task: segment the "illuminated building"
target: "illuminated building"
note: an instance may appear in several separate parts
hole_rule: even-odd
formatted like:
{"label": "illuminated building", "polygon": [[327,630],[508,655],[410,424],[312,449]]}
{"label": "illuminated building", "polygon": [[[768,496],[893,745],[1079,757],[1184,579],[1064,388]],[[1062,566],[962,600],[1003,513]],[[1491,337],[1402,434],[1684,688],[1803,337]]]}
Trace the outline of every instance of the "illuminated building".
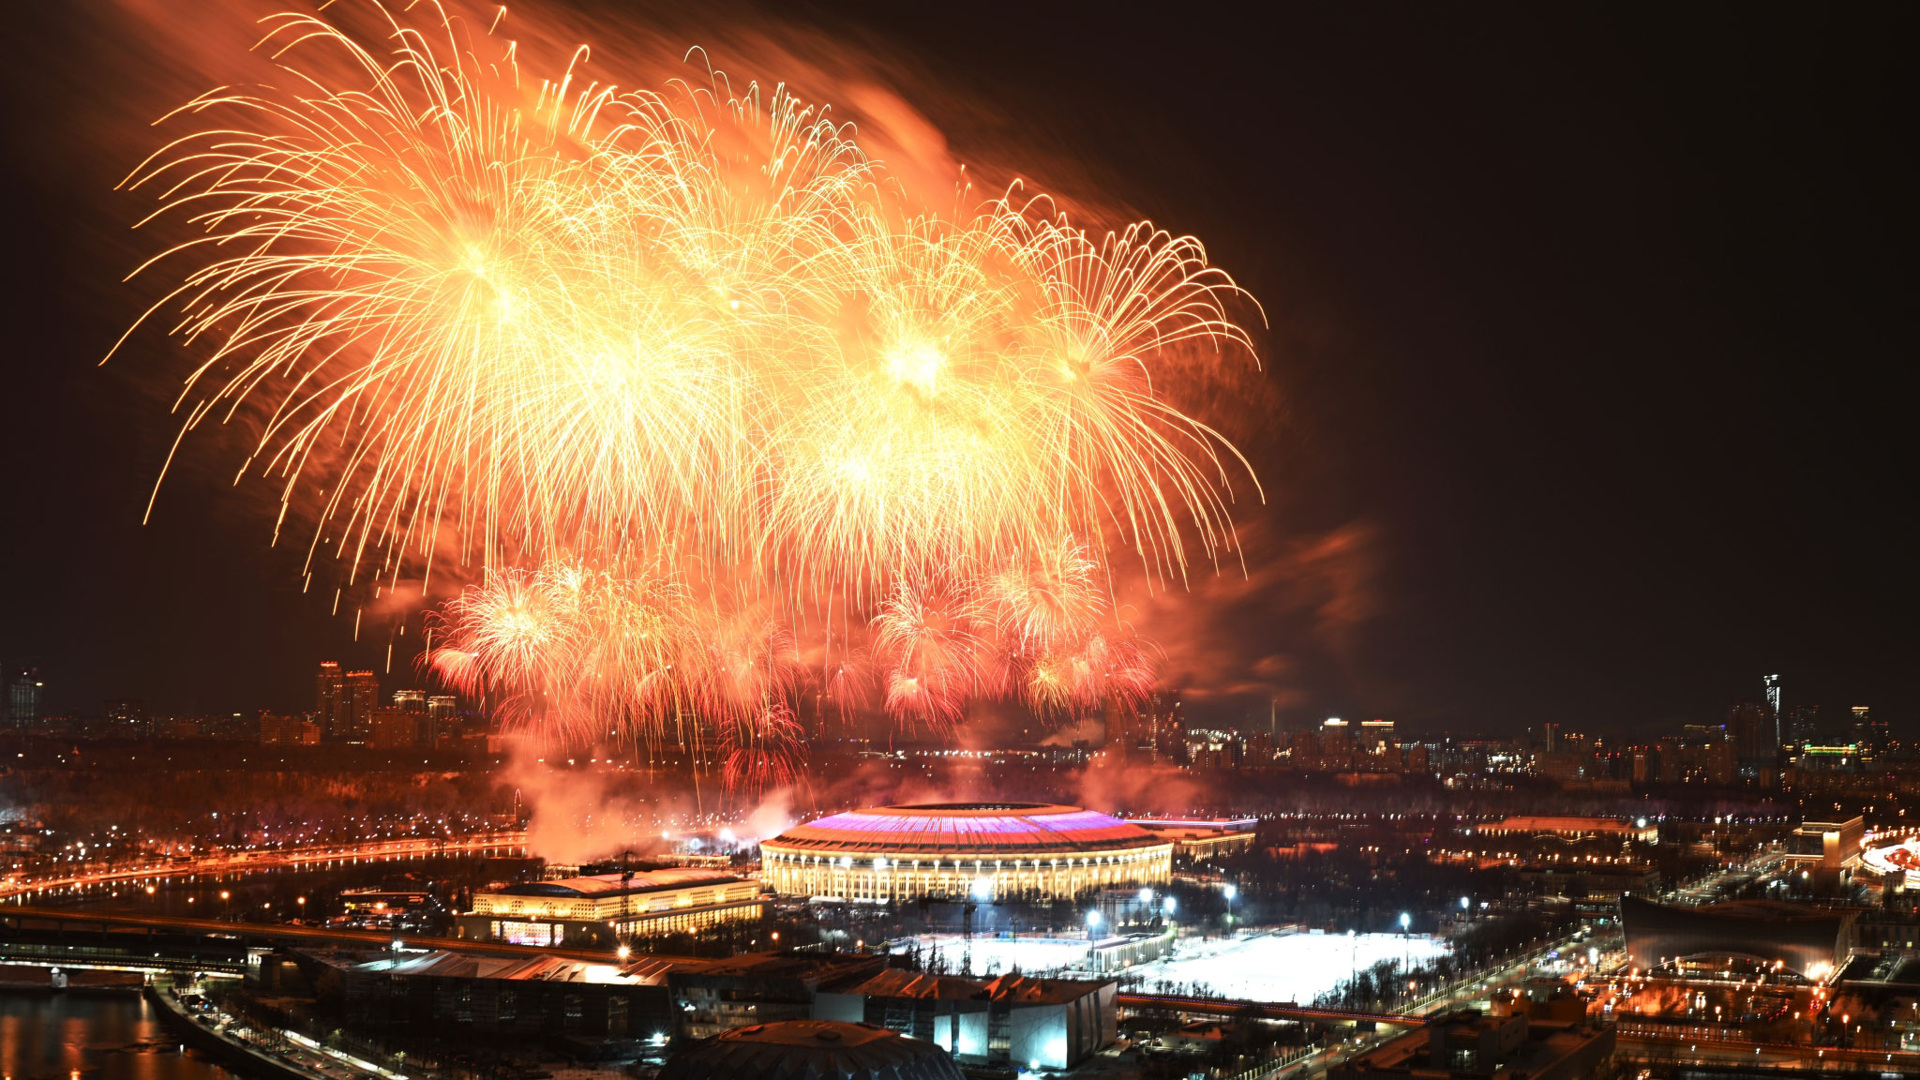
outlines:
{"label": "illuminated building", "polygon": [[458,697],[450,694],[432,694],[425,697],[425,730],[429,741],[438,746],[443,740],[458,738]]}
{"label": "illuminated building", "polygon": [[881,1024],[940,1046],[961,1064],[1003,1069],[1011,1065],[1057,1069],[1074,1068],[1117,1037],[1115,998],[1117,983],[1104,980],[1038,979],[1010,973],[987,981],[890,969],[852,986],[823,986],[814,997],[815,1018]]}
{"label": "illuminated building", "polygon": [[316,711],[325,739],[336,742],[365,741],[369,736],[374,713],[379,709],[379,687],[377,675],[369,670],[343,672],[337,662],[328,661],[320,663],[316,681]]}
{"label": "illuminated building", "polygon": [[344,684],[340,666],[337,662],[325,661],[319,664],[316,680],[315,709],[318,721],[325,737],[331,740],[344,740],[349,736],[343,699]]}
{"label": "illuminated building", "polygon": [[609,947],[623,939],[681,933],[695,934],[723,924],[758,922],[763,911],[758,882],[712,869],[670,868],[643,872],[605,874],[520,884],[473,895],[471,911],[456,918],[456,936],[518,944],[581,947]]}
{"label": "illuminated building", "polygon": [[425,692],[420,690],[407,689],[395,691],[393,695],[393,709],[417,715],[425,715],[427,711],[427,696]]}
{"label": "illuminated building", "polygon": [[1831,822],[1803,821],[1788,838],[1783,856],[1788,863],[1835,872],[1859,861],[1862,854],[1862,843],[1865,833],[1864,819],[1859,815],[1845,821]]}
{"label": "illuminated building", "polygon": [[346,672],[343,677],[342,700],[345,712],[345,725],[346,737],[355,740],[365,740],[370,736],[373,716],[379,709],[379,686],[377,676],[370,670]]}
{"label": "illuminated building", "polygon": [[365,726],[365,742],[368,747],[376,749],[404,749],[413,747],[417,743],[422,717],[418,714],[397,709],[383,709],[373,712]]}
{"label": "illuminated building", "polygon": [[1386,752],[1395,742],[1395,725],[1393,721],[1381,719],[1362,721],[1359,727],[1358,747],[1361,751],[1370,754],[1378,754]]}
{"label": "illuminated building", "polygon": [[1170,881],[1173,842],[1127,821],[1077,807],[1032,803],[952,803],[877,807],[832,815],[793,828],[762,844],[763,879],[776,894],[872,900],[904,900],[922,897],[987,900],[1072,898],[1103,889],[1159,885]]}
{"label": "illuminated building", "polygon": [[1332,717],[1323,722],[1321,736],[1321,744],[1322,752],[1328,754],[1343,754],[1352,751],[1352,740],[1348,722],[1341,718]]}
{"label": "illuminated building", "polygon": [[16,728],[26,728],[34,726],[41,718],[44,706],[44,682],[39,667],[28,665],[7,668],[7,704],[8,716],[12,726]]}

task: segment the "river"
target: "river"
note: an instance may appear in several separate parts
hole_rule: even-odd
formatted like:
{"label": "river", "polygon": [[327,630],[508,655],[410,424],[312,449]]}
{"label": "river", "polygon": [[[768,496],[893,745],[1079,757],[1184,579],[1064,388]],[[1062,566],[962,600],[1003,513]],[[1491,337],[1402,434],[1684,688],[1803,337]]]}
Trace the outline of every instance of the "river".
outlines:
{"label": "river", "polygon": [[9,1080],[238,1080],[235,1074],[194,1050],[184,1050],[169,1035],[154,1007],[134,992],[25,992],[0,990],[0,1072]]}

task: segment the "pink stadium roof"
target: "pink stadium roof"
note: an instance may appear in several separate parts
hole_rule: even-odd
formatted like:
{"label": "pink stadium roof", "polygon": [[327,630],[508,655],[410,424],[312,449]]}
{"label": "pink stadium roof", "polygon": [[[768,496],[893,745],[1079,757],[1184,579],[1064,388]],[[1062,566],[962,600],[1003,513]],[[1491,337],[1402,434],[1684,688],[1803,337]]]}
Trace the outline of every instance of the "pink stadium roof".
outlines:
{"label": "pink stadium roof", "polygon": [[1031,803],[952,803],[875,807],[827,816],[788,830],[769,843],[777,848],[822,852],[904,852],[962,856],[1064,855],[1084,851],[1151,846],[1168,842],[1139,827],[1102,813],[1071,806]]}

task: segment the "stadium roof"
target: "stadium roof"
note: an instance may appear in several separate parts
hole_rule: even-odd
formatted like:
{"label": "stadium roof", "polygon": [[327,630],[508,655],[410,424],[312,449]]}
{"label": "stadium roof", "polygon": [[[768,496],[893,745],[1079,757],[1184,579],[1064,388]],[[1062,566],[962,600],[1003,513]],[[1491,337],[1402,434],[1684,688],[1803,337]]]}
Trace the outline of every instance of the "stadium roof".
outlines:
{"label": "stadium roof", "polygon": [[875,807],[827,816],[790,829],[768,843],[771,847],[826,852],[902,852],[960,856],[1065,853],[1163,845],[1169,840],[1109,815],[1072,806],[1036,803],[995,802],[918,804]]}

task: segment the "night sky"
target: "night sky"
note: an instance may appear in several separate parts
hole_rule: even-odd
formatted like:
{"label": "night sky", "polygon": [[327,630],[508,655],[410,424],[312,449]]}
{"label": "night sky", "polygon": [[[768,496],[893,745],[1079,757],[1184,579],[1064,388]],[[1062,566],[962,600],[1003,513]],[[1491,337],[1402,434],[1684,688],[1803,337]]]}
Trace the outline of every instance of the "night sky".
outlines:
{"label": "night sky", "polygon": [[[1034,175],[1195,235],[1267,309],[1265,398],[1232,429],[1254,458],[1270,502],[1241,509],[1251,562],[1180,597],[1139,603],[1180,612],[1149,624],[1203,713],[1233,719],[1279,705],[1294,722],[1331,714],[1392,716],[1422,730],[1511,731],[1552,720],[1599,732],[1651,731],[1718,716],[1779,671],[1789,704],[1870,705],[1907,735],[1920,735],[1910,380],[1913,228],[1913,7],[1319,5],[1248,17],[1198,5],[1096,6],[1035,16],[1029,5],[854,3],[804,8],[798,18],[921,74],[900,93],[944,130],[962,161],[1012,139],[1036,149]],[[147,204],[111,188],[154,144],[119,118],[156,115],[176,100],[140,98],[152,52],[105,3],[28,5],[10,16],[5,186],[5,351],[0,413],[0,659],[42,662],[55,709],[94,712],[107,697],[142,697],[159,710],[307,707],[315,660],[383,664],[386,639],[353,646],[351,617],[329,616],[330,594],[300,595],[301,543],[268,549],[273,493],[257,479],[232,489],[236,441],[191,441],[148,526],[139,519],[174,432],[165,400],[188,361],[156,334],[104,369],[96,365],[146,296],[117,284],[137,251],[124,229]]]}

